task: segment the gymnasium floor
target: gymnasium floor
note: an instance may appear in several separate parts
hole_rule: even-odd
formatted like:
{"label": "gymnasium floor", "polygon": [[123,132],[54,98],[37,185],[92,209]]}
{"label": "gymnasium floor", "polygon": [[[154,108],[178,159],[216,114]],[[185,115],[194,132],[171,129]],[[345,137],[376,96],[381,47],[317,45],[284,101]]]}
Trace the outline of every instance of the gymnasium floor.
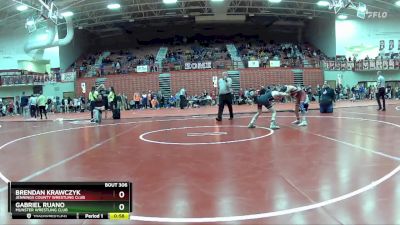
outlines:
{"label": "gymnasium floor", "polygon": [[[205,113],[194,116],[185,113],[172,117],[161,110],[149,111],[143,115],[117,121],[107,120],[100,126],[87,123],[83,120],[61,120],[55,119],[42,122],[0,122],[0,224],[111,224],[111,221],[77,220],[58,221],[50,220],[34,221],[10,220],[7,216],[6,180],[25,181],[132,181],[134,185],[133,192],[133,220],[117,223],[122,224],[185,224],[289,224],[400,224],[400,154],[399,149],[400,115],[395,101],[383,112],[377,112],[375,106],[345,107],[337,109],[331,115],[323,115],[316,111],[309,111],[309,126],[300,128],[292,125],[293,113],[287,112],[278,113],[278,122],[282,129],[274,131],[268,129],[270,113],[260,118],[256,129],[247,129],[251,109],[239,109],[242,113],[237,115],[233,121],[225,120],[220,124],[215,121],[215,115],[207,115],[210,110],[216,112],[216,108],[203,109]],[[159,114],[157,118],[143,118],[154,114]],[[284,104],[281,108],[292,107]]]}

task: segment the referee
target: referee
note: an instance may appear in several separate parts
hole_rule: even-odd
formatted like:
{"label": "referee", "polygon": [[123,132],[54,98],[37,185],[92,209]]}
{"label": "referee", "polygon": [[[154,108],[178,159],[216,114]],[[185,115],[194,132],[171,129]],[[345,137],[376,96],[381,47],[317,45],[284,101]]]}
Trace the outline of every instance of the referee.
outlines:
{"label": "referee", "polygon": [[222,116],[225,104],[227,105],[229,110],[230,116],[230,120],[234,119],[233,118],[232,99],[233,101],[232,91],[231,86],[232,88],[232,79],[227,76],[229,75],[225,72],[224,71],[223,76],[223,77],[218,80],[219,100],[218,114],[216,120],[218,121],[222,121]]}
{"label": "referee", "polygon": [[92,86],[92,88],[90,92],[89,93],[89,97],[88,95],[90,105],[91,117],[91,121],[94,122],[93,113],[94,107],[95,109],[95,104],[97,100],[97,98],[99,94],[95,87],[96,86]]}
{"label": "referee", "polygon": [[[385,106],[385,96],[386,92],[385,87],[385,79],[382,75],[381,71],[378,71],[377,74],[378,75],[377,82],[377,90],[376,97],[378,104],[379,108],[376,110],[380,111],[378,110],[386,111]],[[380,101],[380,100],[381,97],[383,102],[383,108]]]}

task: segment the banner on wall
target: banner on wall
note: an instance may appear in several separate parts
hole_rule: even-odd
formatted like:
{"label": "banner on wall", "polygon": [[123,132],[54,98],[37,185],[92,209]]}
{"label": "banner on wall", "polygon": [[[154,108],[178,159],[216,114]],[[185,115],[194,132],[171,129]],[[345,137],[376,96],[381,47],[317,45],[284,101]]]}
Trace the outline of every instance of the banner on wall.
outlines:
{"label": "banner on wall", "polygon": [[74,82],[76,78],[76,72],[69,72],[65,73],[61,73],[61,82]]}
{"label": "banner on wall", "polygon": [[217,85],[218,81],[218,77],[217,76],[213,76],[212,79],[213,83],[213,87],[215,87],[215,88],[219,86]]}
{"label": "banner on wall", "polygon": [[81,83],[81,89],[83,94],[87,93],[86,92],[86,83]]}
{"label": "banner on wall", "polygon": [[209,61],[205,62],[191,63],[185,63],[185,70],[189,70],[202,69],[211,69],[212,67],[212,63]]}
{"label": "banner on wall", "polygon": [[395,69],[395,60],[391,59],[390,61],[389,59],[389,69]]}
{"label": "banner on wall", "polygon": [[271,60],[270,63],[270,67],[280,67],[280,60]]}
{"label": "banner on wall", "polygon": [[340,67],[341,65],[340,70],[346,70],[347,68],[347,61],[342,61],[340,65]]}
{"label": "banner on wall", "polygon": [[143,72],[149,72],[148,65],[138,65],[136,68],[136,72],[140,73]]}
{"label": "banner on wall", "polygon": [[389,40],[389,50],[393,50],[394,48],[394,40]]}
{"label": "banner on wall", "polygon": [[379,50],[381,51],[385,49],[385,41],[384,40],[380,40],[380,46]]}
{"label": "banner on wall", "polygon": [[376,68],[377,70],[381,70],[382,68],[382,61],[381,60],[377,60],[376,63]]}
{"label": "banner on wall", "polygon": [[383,60],[383,68],[384,70],[388,70],[389,68],[389,64],[388,60]]}
{"label": "banner on wall", "polygon": [[248,67],[251,68],[258,68],[259,66],[259,61],[248,61]]}
{"label": "banner on wall", "polygon": [[376,68],[376,61],[374,60],[370,60],[369,62],[369,66],[370,70],[375,70]]}
{"label": "banner on wall", "polygon": [[342,74],[341,73],[337,75],[337,80],[338,84],[342,84]]}
{"label": "banner on wall", "polygon": [[347,69],[348,71],[352,71],[354,68],[354,63],[352,62],[347,62]]}
{"label": "banner on wall", "polygon": [[365,60],[364,62],[363,60],[363,70],[369,70],[369,61]]}
{"label": "banner on wall", "polygon": [[96,88],[100,86],[101,85],[105,85],[107,78],[97,78],[95,81],[95,86]]}

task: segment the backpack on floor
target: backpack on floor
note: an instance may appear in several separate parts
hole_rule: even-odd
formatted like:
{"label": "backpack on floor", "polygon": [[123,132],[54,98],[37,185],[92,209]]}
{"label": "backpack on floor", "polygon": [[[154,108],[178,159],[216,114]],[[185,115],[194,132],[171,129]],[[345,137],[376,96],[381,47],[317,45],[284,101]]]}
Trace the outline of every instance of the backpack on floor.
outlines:
{"label": "backpack on floor", "polygon": [[121,109],[117,108],[113,110],[113,119],[120,119],[120,110]]}

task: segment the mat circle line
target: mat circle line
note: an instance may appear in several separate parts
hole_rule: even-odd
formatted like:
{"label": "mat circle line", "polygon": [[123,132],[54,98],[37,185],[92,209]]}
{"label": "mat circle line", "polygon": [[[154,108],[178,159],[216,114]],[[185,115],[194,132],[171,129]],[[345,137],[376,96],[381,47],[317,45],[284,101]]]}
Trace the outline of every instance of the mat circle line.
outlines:
{"label": "mat circle line", "polygon": [[241,139],[228,141],[206,142],[168,142],[158,141],[147,139],[144,137],[151,134],[158,133],[166,131],[180,130],[196,128],[205,128],[226,127],[236,127],[249,129],[248,128],[247,126],[231,125],[223,125],[221,126],[215,125],[213,126],[200,126],[182,127],[170,128],[157,130],[146,132],[140,135],[139,139],[143,141],[152,143],[170,145],[184,145],[188,146],[193,145],[207,145],[226,144],[235,143],[249,141],[255,140],[267,137],[273,134],[274,132],[272,129],[264,127],[256,127],[256,129],[261,129],[270,131],[269,132],[269,133],[256,137]]}

